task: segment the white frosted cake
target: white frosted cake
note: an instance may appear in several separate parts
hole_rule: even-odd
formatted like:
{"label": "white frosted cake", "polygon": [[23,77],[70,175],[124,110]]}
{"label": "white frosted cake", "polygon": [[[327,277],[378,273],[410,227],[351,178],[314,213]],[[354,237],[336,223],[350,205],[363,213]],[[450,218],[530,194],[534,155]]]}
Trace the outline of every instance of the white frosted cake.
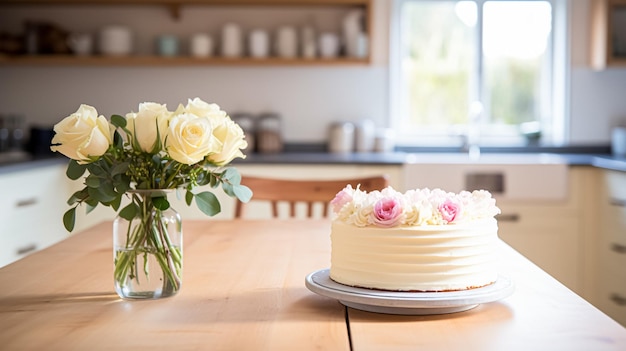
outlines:
{"label": "white frosted cake", "polygon": [[338,283],[351,286],[381,290],[430,292],[463,290],[481,287],[494,283],[498,277],[496,251],[498,226],[495,217],[500,211],[490,193],[483,190],[471,192],[450,193],[439,189],[418,189],[400,193],[389,187],[380,191],[367,192],[347,186],[330,202],[334,212],[331,229],[331,259],[330,278]]}

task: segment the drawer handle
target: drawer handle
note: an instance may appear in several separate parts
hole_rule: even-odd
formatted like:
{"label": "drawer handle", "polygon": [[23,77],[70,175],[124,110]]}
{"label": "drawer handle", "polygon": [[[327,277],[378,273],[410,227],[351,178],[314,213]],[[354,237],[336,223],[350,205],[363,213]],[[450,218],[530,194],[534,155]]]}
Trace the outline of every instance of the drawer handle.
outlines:
{"label": "drawer handle", "polygon": [[17,201],[16,206],[17,207],[26,207],[34,205],[38,202],[37,199],[38,198],[27,198],[29,199],[25,199]]}
{"label": "drawer handle", "polygon": [[20,248],[18,248],[16,252],[17,252],[18,255],[23,255],[36,250],[37,247],[36,244],[29,244],[31,245],[24,246]]}
{"label": "drawer handle", "polygon": [[500,214],[496,216],[497,221],[512,222],[517,222],[519,221],[521,216],[518,214],[514,214]]}
{"label": "drawer handle", "polygon": [[625,254],[626,252],[626,246],[621,244],[616,243],[612,243],[611,246],[611,250],[618,253],[623,254]]}
{"label": "drawer handle", "polygon": [[611,198],[610,200],[610,204],[614,206],[622,207],[626,207],[626,199],[615,198]]}
{"label": "drawer handle", "polygon": [[626,305],[626,297],[624,297],[616,293],[612,293],[610,296],[610,299],[615,303],[618,305],[622,306]]}

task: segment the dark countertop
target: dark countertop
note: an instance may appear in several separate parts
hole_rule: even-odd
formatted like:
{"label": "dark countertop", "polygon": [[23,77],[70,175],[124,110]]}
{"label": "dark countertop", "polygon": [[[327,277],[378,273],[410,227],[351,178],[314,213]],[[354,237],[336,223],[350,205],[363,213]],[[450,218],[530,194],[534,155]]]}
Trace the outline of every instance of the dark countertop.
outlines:
{"label": "dark countertop", "polygon": [[[313,151],[315,152],[288,152],[273,154],[249,154],[246,159],[237,159],[231,165],[311,164],[322,165],[360,164],[365,165],[400,165],[408,163],[487,163],[491,164],[510,163],[563,163],[573,166],[591,166],[599,168],[626,172],[626,158],[614,157],[609,154],[577,153],[561,153],[541,152],[537,153],[519,152],[483,152],[478,160],[471,160],[467,154],[451,152],[411,152],[401,151],[386,153],[359,153],[337,154]],[[54,164],[67,164],[68,159],[62,156],[54,155],[46,157],[28,157],[6,161],[0,163],[0,174],[21,171]]]}

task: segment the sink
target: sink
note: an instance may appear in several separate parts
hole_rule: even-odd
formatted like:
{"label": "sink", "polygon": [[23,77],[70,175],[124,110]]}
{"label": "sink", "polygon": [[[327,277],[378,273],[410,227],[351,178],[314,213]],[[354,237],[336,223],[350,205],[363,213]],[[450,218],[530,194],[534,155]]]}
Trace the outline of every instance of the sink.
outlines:
{"label": "sink", "polygon": [[447,191],[456,192],[464,190],[470,191],[480,189],[489,190],[496,198],[522,200],[562,200],[568,197],[568,165],[565,158],[555,154],[484,154],[477,158],[470,158],[468,154],[430,154],[410,154],[404,167],[404,181],[405,189],[426,188],[440,188]]}

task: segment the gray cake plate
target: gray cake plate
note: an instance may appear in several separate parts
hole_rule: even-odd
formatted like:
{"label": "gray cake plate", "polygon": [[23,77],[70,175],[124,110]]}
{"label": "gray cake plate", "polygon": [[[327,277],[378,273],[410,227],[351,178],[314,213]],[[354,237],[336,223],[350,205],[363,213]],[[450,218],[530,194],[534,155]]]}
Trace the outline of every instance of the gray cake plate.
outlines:
{"label": "gray cake plate", "polygon": [[364,311],[387,314],[410,315],[429,315],[453,313],[469,310],[481,304],[496,301],[511,295],[515,289],[513,281],[507,277],[500,274],[494,283],[484,287],[460,291],[438,292],[401,292],[377,290],[354,287],[340,284],[332,280],[329,275],[330,269],[326,268],[310,273],[305,280],[306,287],[311,291],[319,295],[336,299],[343,305]]}

